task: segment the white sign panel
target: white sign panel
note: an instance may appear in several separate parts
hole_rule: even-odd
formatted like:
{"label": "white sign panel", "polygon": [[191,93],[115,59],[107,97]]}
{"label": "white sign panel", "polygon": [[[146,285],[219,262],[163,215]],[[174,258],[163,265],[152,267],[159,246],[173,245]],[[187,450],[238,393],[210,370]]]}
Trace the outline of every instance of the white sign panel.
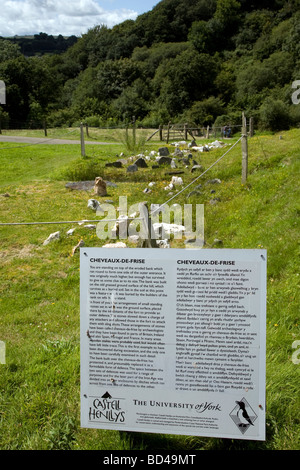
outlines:
{"label": "white sign panel", "polygon": [[139,249],[81,248],[81,427],[173,434],[258,440],[265,440],[265,360],[266,294],[266,250],[229,250]]}

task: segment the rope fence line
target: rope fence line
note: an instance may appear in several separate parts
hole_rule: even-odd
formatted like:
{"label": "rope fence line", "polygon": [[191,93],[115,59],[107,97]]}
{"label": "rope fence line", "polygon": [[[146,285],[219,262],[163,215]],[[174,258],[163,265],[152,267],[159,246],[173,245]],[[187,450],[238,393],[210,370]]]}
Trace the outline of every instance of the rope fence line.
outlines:
{"label": "rope fence line", "polygon": [[[120,219],[102,219],[92,220],[70,221],[62,221],[40,222],[26,222],[4,223],[0,223],[0,226],[20,226],[41,225],[52,225],[65,224],[69,224],[98,223],[104,220],[106,222],[122,221],[122,219],[118,218]],[[127,221],[134,220],[145,220],[142,218],[129,218],[127,219],[123,219]]]}
{"label": "rope fence line", "polygon": [[234,145],[229,149],[218,159],[208,168],[200,175],[196,178],[184,188],[169,199],[152,212],[151,215],[158,211],[164,206],[177,197],[183,192],[196,182],[199,179],[210,170],[220,161],[240,142],[244,136],[243,134]]}
{"label": "rope fence line", "polygon": [[[108,222],[115,222],[123,220],[119,218],[117,219],[102,219],[92,220],[70,221],[32,222],[18,222],[0,223],[0,226],[17,226],[46,225],[74,224],[91,223],[98,223],[103,221]],[[197,181],[205,174],[209,171],[216,165],[246,136],[242,135],[232,146],[207,169],[190,183],[177,193],[151,212],[150,216],[152,216],[168,203],[176,198]],[[127,221],[132,220],[145,220],[141,217],[139,218],[130,218],[126,219]]]}

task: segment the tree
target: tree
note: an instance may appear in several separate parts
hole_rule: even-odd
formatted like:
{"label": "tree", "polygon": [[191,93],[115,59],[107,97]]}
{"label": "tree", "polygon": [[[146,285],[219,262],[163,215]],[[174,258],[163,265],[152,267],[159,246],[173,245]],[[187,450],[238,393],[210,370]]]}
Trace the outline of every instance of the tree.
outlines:
{"label": "tree", "polygon": [[218,21],[226,28],[232,27],[234,25],[238,22],[240,18],[239,14],[241,5],[239,1],[235,0],[217,0],[216,10],[214,15],[214,19]]}
{"label": "tree", "polygon": [[235,43],[236,47],[248,50],[252,49],[256,42],[262,35],[268,40],[270,35],[271,30],[274,19],[274,15],[273,11],[260,9],[246,14],[243,24],[243,26],[239,31],[235,39]]}
{"label": "tree", "polygon": [[53,72],[49,65],[47,56],[42,57],[33,57],[28,59],[31,75],[31,95],[34,102],[38,103],[43,113],[45,114],[49,105],[60,101],[61,97],[61,82],[58,75]]}
{"label": "tree", "polygon": [[130,86],[139,76],[139,70],[137,64],[130,59],[124,58],[126,59],[112,60],[108,60],[99,64],[97,68],[96,84],[97,88],[96,95],[102,100],[110,101],[118,97],[126,87]]}
{"label": "tree", "polygon": [[129,121],[134,115],[136,119],[140,119],[144,118],[150,109],[150,105],[149,92],[145,91],[146,87],[144,81],[138,79],[130,86],[126,87],[118,98],[112,102],[112,109],[114,109],[115,114],[121,121],[124,117]]}
{"label": "tree", "polygon": [[136,29],[143,45],[150,47],[153,43],[160,42],[177,42],[186,41],[188,36],[188,32],[193,22],[199,20],[208,20],[213,16],[216,6],[216,0],[162,0],[149,12],[139,16],[136,21]]}
{"label": "tree", "polygon": [[240,16],[240,3],[236,0],[218,0],[216,10],[213,18],[208,21],[208,28],[210,37],[213,38],[215,51],[230,49],[234,47],[234,43],[232,40],[233,36],[237,32],[241,17]]}
{"label": "tree", "polygon": [[189,41],[194,45],[195,49],[199,52],[208,52],[214,50],[213,43],[213,35],[210,26],[209,22],[201,20],[193,23],[188,36]]}
{"label": "tree", "polygon": [[21,56],[21,54],[20,47],[16,44],[8,40],[0,39],[0,63],[4,62],[8,60],[14,59]]}
{"label": "tree", "polygon": [[20,122],[20,121],[24,122],[26,120],[29,110],[30,94],[32,89],[30,63],[22,56],[20,56],[6,61],[0,64],[0,79],[4,81],[6,86],[6,102],[5,109],[8,113],[10,118],[10,122],[15,121]]}
{"label": "tree", "polygon": [[193,46],[187,42],[177,42],[175,43],[155,43],[148,49],[145,45],[141,48],[136,48],[132,55],[132,60],[135,62],[139,62],[138,66],[140,71],[143,76],[153,78],[159,65],[164,61],[176,57],[186,50],[194,50]]}
{"label": "tree", "polygon": [[235,96],[236,86],[236,74],[233,65],[229,62],[224,62],[222,65],[220,70],[214,82],[216,95],[223,101],[228,104],[232,101]]}
{"label": "tree", "polygon": [[169,111],[171,115],[177,114],[181,112],[195,101],[199,101],[207,97],[212,93],[214,80],[215,80],[219,66],[218,59],[207,54],[201,54],[193,49],[188,49],[174,58],[162,62],[158,68],[153,81],[154,88]]}
{"label": "tree", "polygon": [[185,115],[186,120],[200,126],[212,125],[217,117],[223,113],[225,108],[223,102],[218,98],[214,97],[210,97],[202,101],[194,102],[191,107]]}
{"label": "tree", "polygon": [[236,99],[238,104],[242,107],[248,106],[255,107],[260,106],[265,98],[269,95],[271,90],[278,86],[282,87],[292,81],[293,64],[293,57],[288,52],[276,52],[263,61],[253,61],[238,72],[236,86]]}

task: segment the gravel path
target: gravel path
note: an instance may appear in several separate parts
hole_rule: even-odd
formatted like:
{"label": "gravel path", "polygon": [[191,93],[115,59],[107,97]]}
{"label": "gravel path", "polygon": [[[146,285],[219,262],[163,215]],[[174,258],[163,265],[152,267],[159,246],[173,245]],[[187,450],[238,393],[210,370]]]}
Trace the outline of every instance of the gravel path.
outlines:
{"label": "gravel path", "polygon": [[[75,144],[80,145],[80,140],[57,139],[49,138],[23,137],[25,136],[8,136],[0,135],[0,142],[24,143],[33,144],[50,144],[54,145],[59,144]],[[86,141],[85,139],[85,144],[89,145],[112,145],[111,143],[94,141]]]}

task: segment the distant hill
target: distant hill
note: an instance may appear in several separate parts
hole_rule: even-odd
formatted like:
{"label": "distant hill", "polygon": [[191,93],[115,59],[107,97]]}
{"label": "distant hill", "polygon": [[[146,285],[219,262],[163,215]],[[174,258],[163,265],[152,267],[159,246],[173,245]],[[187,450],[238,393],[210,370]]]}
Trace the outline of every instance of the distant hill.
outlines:
{"label": "distant hill", "polygon": [[0,39],[5,39],[10,41],[18,45],[22,54],[29,57],[30,56],[48,54],[59,54],[65,52],[68,48],[76,43],[78,38],[75,36],[65,37],[61,35],[55,36],[49,35],[45,33],[40,33],[30,36],[18,36],[3,38],[1,37]]}

